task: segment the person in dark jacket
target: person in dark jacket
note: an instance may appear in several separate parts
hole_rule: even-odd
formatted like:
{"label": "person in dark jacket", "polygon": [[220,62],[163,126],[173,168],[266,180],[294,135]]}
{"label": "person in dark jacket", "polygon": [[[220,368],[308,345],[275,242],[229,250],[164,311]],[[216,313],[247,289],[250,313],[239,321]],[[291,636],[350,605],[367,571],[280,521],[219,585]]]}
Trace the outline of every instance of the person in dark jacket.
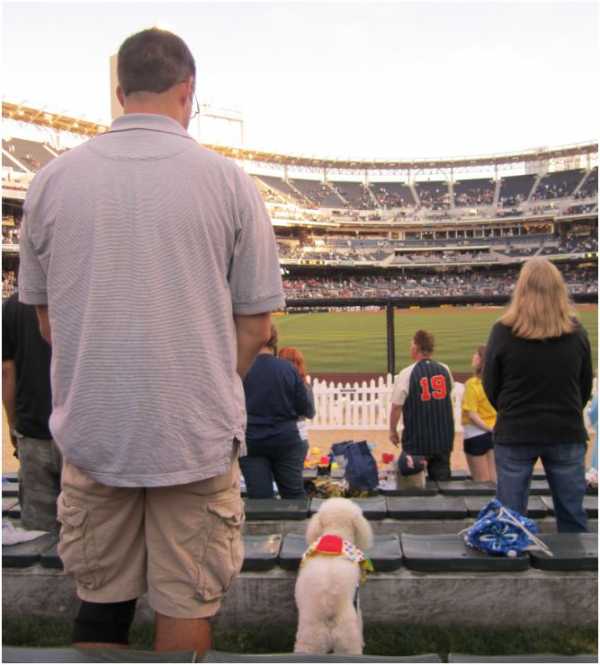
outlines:
{"label": "person in dark jacket", "polygon": [[302,417],[310,418],[314,417],[314,404],[309,391],[293,364],[277,357],[277,329],[272,325],[270,339],[260,351],[244,381],[247,415],[246,439],[248,455],[239,459],[249,498],[273,498],[273,479],[282,499],[305,498],[302,473],[309,444],[299,436],[297,420]]}
{"label": "person in dark jacket", "polygon": [[522,268],[508,309],[492,329],[487,346],[483,383],[486,394],[498,413],[493,435],[497,469],[497,498],[507,506],[525,515],[527,508],[529,485],[534,465],[540,457],[552,492],[558,532],[587,532],[587,519],[583,504],[585,489],[585,458],[587,434],[583,419],[583,410],[590,397],[592,388],[592,365],[590,344],[585,330],[576,318],[564,281],[558,269],[546,259],[536,257],[526,261]]}

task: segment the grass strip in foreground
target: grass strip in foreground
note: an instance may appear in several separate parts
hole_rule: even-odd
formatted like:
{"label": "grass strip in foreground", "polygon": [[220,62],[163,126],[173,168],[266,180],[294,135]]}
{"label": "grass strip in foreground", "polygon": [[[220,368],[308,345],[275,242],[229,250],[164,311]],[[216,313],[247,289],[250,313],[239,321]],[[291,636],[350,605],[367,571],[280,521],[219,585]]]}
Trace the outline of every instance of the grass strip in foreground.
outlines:
{"label": "grass strip in foreground", "polygon": [[[592,627],[543,626],[532,628],[493,629],[459,626],[427,626],[400,624],[396,626],[382,625],[372,625],[365,628],[365,654],[387,656],[406,656],[427,653],[438,653],[445,661],[449,652],[479,655],[499,655],[545,653],[572,655],[597,653],[597,630]],[[273,625],[252,629],[227,630],[217,629],[214,634],[214,648],[220,651],[239,653],[281,653],[293,651],[295,627],[287,625]],[[25,618],[3,617],[3,645],[37,647],[65,647],[70,645],[72,627],[70,622],[63,620],[31,617]],[[153,632],[152,624],[133,625],[131,633],[131,649],[152,650]]]}

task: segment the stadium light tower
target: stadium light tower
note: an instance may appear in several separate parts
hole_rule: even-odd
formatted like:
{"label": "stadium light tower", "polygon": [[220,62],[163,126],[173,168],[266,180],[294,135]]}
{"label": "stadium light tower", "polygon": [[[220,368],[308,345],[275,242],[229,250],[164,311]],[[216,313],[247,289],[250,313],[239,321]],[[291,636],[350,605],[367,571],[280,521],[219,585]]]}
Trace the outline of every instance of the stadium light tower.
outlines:
{"label": "stadium light tower", "polygon": [[117,54],[110,55],[110,89],[111,111],[111,118],[113,121],[124,113],[119,101],[116,95],[116,89],[118,84],[117,67]]}
{"label": "stadium light tower", "polygon": [[[198,140],[202,142],[203,138],[206,143],[224,144],[218,138],[218,136],[209,136],[207,130],[205,130],[206,124],[203,119],[219,121],[225,123],[227,131],[232,125],[237,127],[239,142],[238,147],[244,147],[244,122],[242,113],[235,110],[218,108],[206,103],[200,105],[200,112],[197,118],[197,126]],[[225,145],[231,145],[232,141],[226,140]]]}

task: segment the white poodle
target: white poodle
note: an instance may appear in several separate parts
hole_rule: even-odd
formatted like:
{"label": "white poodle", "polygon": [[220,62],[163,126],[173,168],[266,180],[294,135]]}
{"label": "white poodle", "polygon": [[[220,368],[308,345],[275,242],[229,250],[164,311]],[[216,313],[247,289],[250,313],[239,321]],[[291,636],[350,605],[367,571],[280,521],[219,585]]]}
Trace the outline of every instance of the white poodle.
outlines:
{"label": "white poodle", "polygon": [[295,598],[299,613],[299,622],[294,653],[325,654],[331,651],[338,654],[361,655],[363,650],[362,618],[358,602],[358,588],[361,581],[361,551],[371,546],[373,537],[371,528],[358,505],[350,500],[342,498],[332,498],[325,501],[308,523],[306,537],[309,547],[301,565],[295,588]]}

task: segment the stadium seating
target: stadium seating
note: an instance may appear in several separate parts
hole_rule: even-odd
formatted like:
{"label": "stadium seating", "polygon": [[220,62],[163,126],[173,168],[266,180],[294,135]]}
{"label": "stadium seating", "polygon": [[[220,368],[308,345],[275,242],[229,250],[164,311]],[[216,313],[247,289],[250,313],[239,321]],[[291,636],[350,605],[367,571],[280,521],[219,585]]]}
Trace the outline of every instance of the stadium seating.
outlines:
{"label": "stadium seating", "polygon": [[[385,497],[372,497],[370,498],[360,498],[352,499],[361,509],[366,519],[371,520],[381,520],[388,516],[388,510]],[[312,499],[309,511],[311,515],[318,511],[324,500],[322,499]]]}
{"label": "stadium seating", "polygon": [[[253,175],[253,179],[263,199],[268,203],[287,205],[293,202],[292,196],[286,196],[283,192],[278,189],[271,187],[259,177]],[[285,183],[282,182],[281,186],[283,187]]]}
{"label": "stadium seating", "polygon": [[393,484],[381,489],[381,493],[385,496],[410,497],[422,497],[435,496],[438,492],[438,486],[436,482],[427,480],[424,489],[413,488],[399,488]]}
{"label": "stadium seating", "polygon": [[279,552],[281,547],[281,536],[278,533],[269,535],[244,535],[244,562],[242,572],[260,572],[272,569],[277,565]]}
{"label": "stadium seating", "polygon": [[327,654],[321,655],[295,654],[240,654],[212,651],[208,651],[200,662],[210,663],[215,662],[230,663],[247,662],[264,663],[310,662],[319,663],[359,663],[363,662],[400,663],[442,663],[437,654],[426,654],[414,656],[404,656],[392,657],[364,655],[360,656]]}
{"label": "stadium seating", "polygon": [[420,204],[422,207],[434,210],[447,210],[450,206],[450,200],[448,181],[423,181],[415,183],[415,187]]}
{"label": "stadium seating", "polygon": [[496,186],[496,182],[492,179],[474,179],[470,180],[457,181],[453,185],[454,205],[457,207],[475,207],[492,205],[494,201],[494,197]]}
{"label": "stadium seating", "polygon": [[34,648],[2,646],[2,661],[6,663],[193,663],[197,662],[195,652],[169,652],[139,651],[128,649],[86,649],[64,648]]}
{"label": "stadium seating", "polygon": [[[388,572],[396,570],[402,566],[402,554],[398,536],[390,533],[385,535],[375,535],[373,545],[364,553],[370,558],[375,569],[379,572]],[[303,555],[308,545],[303,534],[289,533],[285,535],[279,555],[279,566],[285,570],[297,570]]]}
{"label": "stadium seating", "polygon": [[20,519],[20,507],[18,497],[2,497],[2,515],[8,517],[16,519]]}
{"label": "stadium seating", "polygon": [[55,156],[55,152],[44,144],[37,141],[33,141],[19,138],[11,138],[11,140],[2,140],[2,147],[13,157],[30,171],[35,173],[52,160]]}
{"label": "stadium seating", "polygon": [[575,194],[574,197],[578,199],[583,199],[598,195],[598,168],[597,166],[591,169],[580,188]]}
{"label": "stadium seating", "polygon": [[482,655],[471,655],[459,653],[448,653],[448,663],[597,663],[598,659],[596,655],[587,654],[583,655],[536,654],[522,654],[494,656]]}
{"label": "stadium seating", "polygon": [[590,203],[588,204],[581,204],[570,206],[564,211],[564,215],[578,215],[591,213],[595,211],[597,212],[597,203]]}
{"label": "stadium seating", "polygon": [[303,201],[296,191],[282,178],[273,176],[264,176],[262,175],[255,178],[265,183],[264,184],[269,188],[284,198],[284,199],[297,204],[298,205],[302,205]]}
{"label": "stadium seating", "polygon": [[436,496],[410,497],[387,497],[387,514],[391,519],[402,520],[444,520],[463,519],[468,516],[468,509],[465,497],[459,497],[435,495]]}
{"label": "stadium seating", "polygon": [[2,497],[11,498],[19,496],[19,483],[15,482],[3,481],[2,488]]}
{"label": "stadium seating", "polygon": [[245,499],[245,506],[246,517],[249,521],[256,520],[302,520],[306,519],[309,513],[309,503],[307,499],[292,500],[288,499]]}
{"label": "stadium seating", "polygon": [[358,210],[369,210],[374,208],[374,199],[370,193],[369,188],[361,183],[348,181],[348,182],[336,181],[331,183],[350,208]]}
{"label": "stadium seating", "polygon": [[[597,496],[589,495],[584,497],[583,507],[586,511],[588,518],[593,519],[597,519],[598,515],[598,500]],[[553,500],[551,496],[542,496],[541,498],[550,516],[554,516],[555,514]]]}
{"label": "stadium seating", "polygon": [[469,548],[465,545],[463,537],[455,534],[427,535],[418,535],[402,533],[401,540],[403,562],[406,567],[412,570],[429,573],[440,572],[517,572],[527,570],[530,564],[528,554],[522,554],[515,557],[494,557]]}
{"label": "stadium seating", "polygon": [[[530,496],[528,501],[527,512],[527,516],[533,519],[537,520],[549,517],[550,513],[548,506],[543,499],[543,497],[537,496]],[[469,514],[471,517],[476,518],[479,513],[489,500],[489,497],[467,496],[464,500]]]}
{"label": "stadium seating", "polygon": [[325,207],[336,208],[345,207],[345,203],[329,185],[319,180],[311,180],[294,178],[290,178],[289,181],[302,195],[312,207]]}
{"label": "stadium seating", "polygon": [[598,571],[598,541],[597,534],[591,533],[561,533],[557,534],[543,534],[540,539],[550,548],[553,556],[549,556],[541,551],[532,550],[530,554],[532,566],[541,570],[558,571],[579,571],[583,570]]}
{"label": "stadium seating", "polygon": [[409,186],[402,182],[370,182],[369,188],[376,200],[379,207],[384,208],[402,208],[416,205],[416,201]]}
{"label": "stadium seating", "polygon": [[[2,661],[8,663],[139,663],[143,662],[154,663],[301,663],[444,663],[438,654],[433,653],[410,656],[394,656],[364,655],[360,656],[327,654],[323,655],[313,655],[288,653],[258,654],[237,653],[212,650],[207,651],[201,659],[193,652],[173,652],[159,653],[151,651],[119,650],[80,650],[69,648],[33,648],[4,646],[2,650]],[[448,653],[447,663],[597,663],[597,656],[590,654],[571,655],[549,654],[525,654],[494,656],[457,653]]]}
{"label": "stadium seating", "polygon": [[515,206],[529,197],[533,186],[536,180],[536,174],[525,174],[527,175],[511,176],[502,178],[500,188],[499,199],[499,203],[501,207],[507,208]]}
{"label": "stadium seating", "polygon": [[2,562],[3,568],[27,568],[40,562],[42,554],[52,549],[56,544],[58,535],[49,533],[31,541],[8,546],[2,545]]}
{"label": "stadium seating", "polygon": [[495,493],[495,484],[491,483],[476,482],[470,481],[438,481],[439,490],[442,495],[455,496],[493,496]]}
{"label": "stadium seating", "polygon": [[[447,483],[456,485],[459,495],[441,494],[436,483],[429,483],[427,490],[404,493],[412,496],[399,496],[388,493],[364,499],[353,499],[363,508],[375,534],[374,545],[367,553],[372,559],[375,569],[361,596],[361,604],[373,609],[385,594],[402,595],[418,583],[420,597],[426,587],[437,598],[446,598],[450,590],[455,602],[464,602],[478,588],[480,593],[495,583],[493,573],[502,574],[502,586],[513,585],[515,590],[524,585],[529,591],[525,594],[570,593],[569,612],[577,605],[582,584],[589,584],[592,578],[576,577],[582,575],[595,576],[593,565],[597,565],[597,545],[594,551],[595,533],[574,538],[571,534],[548,533],[556,530],[547,497],[531,496],[529,506],[548,544],[557,555],[550,561],[531,553],[512,559],[491,557],[466,548],[458,532],[472,524],[478,511],[491,496],[469,494],[465,472]],[[305,531],[308,518],[321,504],[321,498],[302,502],[246,500],[247,516],[244,531],[245,555],[242,574],[230,592],[227,619],[243,623],[252,620],[247,611],[248,603],[273,620],[289,616],[293,608],[294,574],[306,548]],[[45,604],[48,594],[57,594],[63,607],[72,602],[72,586],[65,584],[56,548],[56,535],[47,535],[27,543],[3,547],[4,589],[5,603],[14,603],[18,595],[20,608],[37,603]],[[515,616],[523,616],[527,605],[516,599],[514,607]],[[461,576],[450,581],[435,577],[444,572]],[[552,608],[552,617],[562,616],[562,605]],[[586,497],[597,515],[597,497]],[[559,577],[534,578],[535,572]],[[273,607],[265,604],[264,598],[272,599]],[[463,588],[468,595],[460,601]],[[372,612],[367,617],[379,620]],[[536,482],[543,482],[538,472]],[[590,528],[598,529],[593,520]]]}
{"label": "stadium seating", "polygon": [[570,170],[555,172],[546,175],[541,179],[531,197],[534,200],[545,200],[563,198],[570,196],[582,180],[585,175],[585,171],[581,169]]}

